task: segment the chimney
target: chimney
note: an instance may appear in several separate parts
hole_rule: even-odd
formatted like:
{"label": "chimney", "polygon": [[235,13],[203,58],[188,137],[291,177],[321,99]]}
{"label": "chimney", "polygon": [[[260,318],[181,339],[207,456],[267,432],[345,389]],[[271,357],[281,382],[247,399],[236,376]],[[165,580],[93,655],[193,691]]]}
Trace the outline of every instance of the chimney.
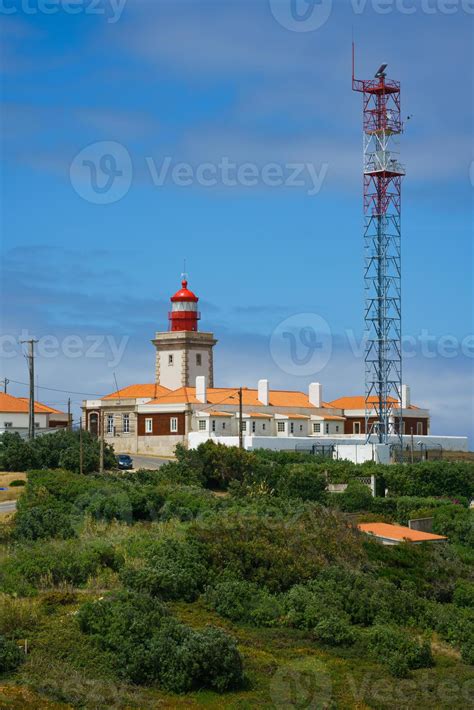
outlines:
{"label": "chimney", "polygon": [[322,407],[323,403],[322,398],[322,384],[318,383],[311,383],[309,386],[308,398],[311,405],[318,408]]}
{"label": "chimney", "polygon": [[402,403],[402,409],[406,409],[410,407],[411,403],[410,391],[410,387],[407,385],[403,384],[402,387],[402,393],[401,397]]}
{"label": "chimney", "polygon": [[269,406],[269,383],[267,379],[262,379],[258,381],[258,398],[259,402],[265,406]]}
{"label": "chimney", "polygon": [[198,401],[202,403],[207,403],[207,385],[205,376],[196,376],[196,390],[195,394]]}

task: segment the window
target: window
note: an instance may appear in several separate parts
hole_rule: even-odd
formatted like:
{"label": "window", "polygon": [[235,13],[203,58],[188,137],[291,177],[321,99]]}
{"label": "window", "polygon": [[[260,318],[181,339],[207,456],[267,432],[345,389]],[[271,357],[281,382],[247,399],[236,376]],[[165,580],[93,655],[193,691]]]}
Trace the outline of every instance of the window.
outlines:
{"label": "window", "polygon": [[244,432],[248,431],[247,430],[247,423],[246,421],[242,421],[241,427],[241,431]]}
{"label": "window", "polygon": [[299,431],[302,432],[303,430],[303,425],[300,425],[299,427]]}
{"label": "window", "polygon": [[265,431],[266,429],[266,425],[264,422],[262,425],[262,430]]}
{"label": "window", "polygon": [[256,431],[256,422],[254,421],[252,421],[252,433],[255,433]]}
{"label": "window", "polygon": [[329,425],[330,424],[326,423],[325,428],[325,433],[328,434],[329,434]]}
{"label": "window", "polygon": [[281,421],[278,421],[277,426],[277,431],[280,432],[285,432],[285,422]]}
{"label": "window", "polygon": [[335,430],[336,428],[336,433],[339,433],[339,425],[336,425]]}
{"label": "window", "polygon": [[215,432],[216,430],[216,421],[214,420],[212,420],[212,432]]}
{"label": "window", "polygon": [[146,418],[145,421],[145,433],[152,433],[153,431],[153,419],[151,418]]}
{"label": "window", "polygon": [[4,422],[4,428],[10,428],[14,425],[13,424],[12,422]]}
{"label": "window", "polygon": [[321,429],[321,424],[319,423],[313,423],[313,433],[320,433]]}
{"label": "window", "polygon": [[354,422],[353,425],[353,433],[356,434],[360,434],[360,422]]}
{"label": "window", "polygon": [[198,427],[200,431],[205,431],[206,429],[206,420],[199,420]]}
{"label": "window", "polygon": [[173,366],[174,362],[174,358],[173,354],[169,354],[168,357],[168,364],[169,366]]}
{"label": "window", "polygon": [[123,418],[122,422],[123,426],[123,433],[129,433],[130,431],[130,418],[129,414],[123,414]]}
{"label": "window", "polygon": [[293,434],[294,432],[294,422],[291,422],[290,425],[290,433]]}
{"label": "window", "polygon": [[178,418],[176,417],[171,417],[170,420],[170,432],[173,433],[177,433],[178,431]]}
{"label": "window", "polygon": [[226,428],[226,423],[224,420],[222,423],[222,429],[225,430]]}
{"label": "window", "polygon": [[107,417],[107,433],[109,434],[113,434],[114,432],[114,418],[113,414],[108,414]]}
{"label": "window", "polygon": [[423,422],[419,421],[417,423],[417,435],[423,435]]}
{"label": "window", "polygon": [[37,428],[37,430],[40,426],[39,422],[35,422],[35,428]]}
{"label": "window", "polygon": [[202,366],[202,356],[199,352],[197,355],[196,353],[196,364],[198,367]]}

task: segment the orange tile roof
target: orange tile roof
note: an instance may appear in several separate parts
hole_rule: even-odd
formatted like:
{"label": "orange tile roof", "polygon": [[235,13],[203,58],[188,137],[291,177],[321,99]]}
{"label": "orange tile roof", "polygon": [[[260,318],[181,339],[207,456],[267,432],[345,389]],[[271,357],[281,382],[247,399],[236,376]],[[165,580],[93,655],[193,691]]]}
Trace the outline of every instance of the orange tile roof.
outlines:
{"label": "orange tile roof", "polygon": [[198,416],[202,416],[204,414],[208,414],[209,416],[216,417],[233,417],[233,414],[228,412],[210,411],[206,411],[202,412],[197,412]]}
{"label": "orange tile roof", "polygon": [[[271,419],[274,417],[270,414],[267,414],[258,412],[254,412],[252,413],[248,413],[249,417],[252,418],[260,418]],[[244,414],[246,414],[245,411]]]}
{"label": "orange tile roof", "polygon": [[[334,400],[329,403],[329,406],[346,410],[364,410],[366,401],[365,396],[350,396],[348,397],[342,397]],[[398,405],[399,401],[393,397],[388,397],[388,400],[391,404]],[[368,400],[370,404],[375,404],[378,400],[376,396],[371,396]],[[418,409],[420,408],[414,405],[410,405],[408,409]]]}
{"label": "orange tile roof", "polygon": [[358,524],[358,528],[363,532],[379,537],[399,542],[405,540],[409,542],[439,541],[448,539],[444,536],[438,535],[415,530],[404,526],[373,522],[375,523],[362,523]]}
{"label": "orange tile roof", "polygon": [[[280,407],[290,407],[310,409],[317,409],[309,402],[308,395],[302,392],[295,391],[271,390],[269,394],[269,406]],[[164,395],[156,397],[150,404],[167,404],[188,403],[195,404],[200,402],[196,399],[194,387],[183,387],[173,391],[167,390]],[[224,404],[237,405],[239,401],[239,388],[208,388],[207,393],[207,404]],[[258,407],[263,405],[258,399],[258,389],[243,388],[243,406],[247,407],[252,406]],[[327,407],[327,403],[322,406]]]}
{"label": "orange tile roof", "polygon": [[294,419],[303,419],[308,420],[310,417],[307,415],[298,414],[294,413],[287,413],[284,415],[289,417],[287,418]]}
{"label": "orange tile roof", "polygon": [[106,400],[126,398],[134,399],[135,398],[155,398],[170,392],[168,388],[155,384],[136,384],[134,385],[130,385],[112,393],[102,397],[102,399]]}
{"label": "orange tile roof", "polygon": [[345,421],[347,417],[334,415],[329,415],[323,414],[325,415],[320,415],[325,419],[323,420]]}
{"label": "orange tile roof", "polygon": [[[0,412],[6,412],[19,413],[28,412],[29,408],[29,401],[27,398],[19,397],[15,397],[6,393],[0,393]],[[34,412],[39,414],[42,413],[64,413],[59,410],[55,409],[39,402],[35,402]]]}

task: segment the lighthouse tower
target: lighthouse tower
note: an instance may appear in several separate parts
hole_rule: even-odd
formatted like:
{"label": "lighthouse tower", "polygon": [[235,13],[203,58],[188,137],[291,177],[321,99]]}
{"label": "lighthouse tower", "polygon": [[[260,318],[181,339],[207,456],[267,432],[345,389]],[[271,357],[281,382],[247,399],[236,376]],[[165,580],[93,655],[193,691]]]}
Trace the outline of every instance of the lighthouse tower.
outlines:
{"label": "lighthouse tower", "polygon": [[171,310],[169,314],[169,330],[165,332],[157,332],[153,343],[156,349],[156,383],[173,390],[185,386],[195,386],[196,376],[205,376],[208,386],[213,387],[213,348],[217,341],[212,333],[198,332],[198,326],[200,315],[198,308],[198,298],[188,287],[187,277],[183,275],[181,287],[171,298]]}

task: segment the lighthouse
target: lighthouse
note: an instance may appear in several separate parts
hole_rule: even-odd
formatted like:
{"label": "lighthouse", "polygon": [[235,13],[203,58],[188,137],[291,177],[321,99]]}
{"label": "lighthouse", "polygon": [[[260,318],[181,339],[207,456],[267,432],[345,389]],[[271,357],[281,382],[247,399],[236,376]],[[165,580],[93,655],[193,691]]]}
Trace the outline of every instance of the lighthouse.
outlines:
{"label": "lighthouse", "polygon": [[161,331],[156,333],[155,337],[152,341],[156,349],[156,383],[173,390],[183,387],[194,386],[197,376],[205,376],[207,386],[212,387],[214,382],[213,363],[213,349],[217,341],[212,333],[198,331],[198,325],[201,317],[198,308],[199,299],[193,291],[189,289],[187,277],[183,275],[180,289],[170,298],[171,304],[171,309],[168,314],[169,327],[167,332]]}
{"label": "lighthouse", "polygon": [[200,319],[200,314],[198,311],[198,298],[193,292],[188,289],[188,283],[183,274],[181,289],[174,294],[171,298],[172,308],[169,314],[169,332],[176,332],[183,331],[198,332],[198,322]]}

